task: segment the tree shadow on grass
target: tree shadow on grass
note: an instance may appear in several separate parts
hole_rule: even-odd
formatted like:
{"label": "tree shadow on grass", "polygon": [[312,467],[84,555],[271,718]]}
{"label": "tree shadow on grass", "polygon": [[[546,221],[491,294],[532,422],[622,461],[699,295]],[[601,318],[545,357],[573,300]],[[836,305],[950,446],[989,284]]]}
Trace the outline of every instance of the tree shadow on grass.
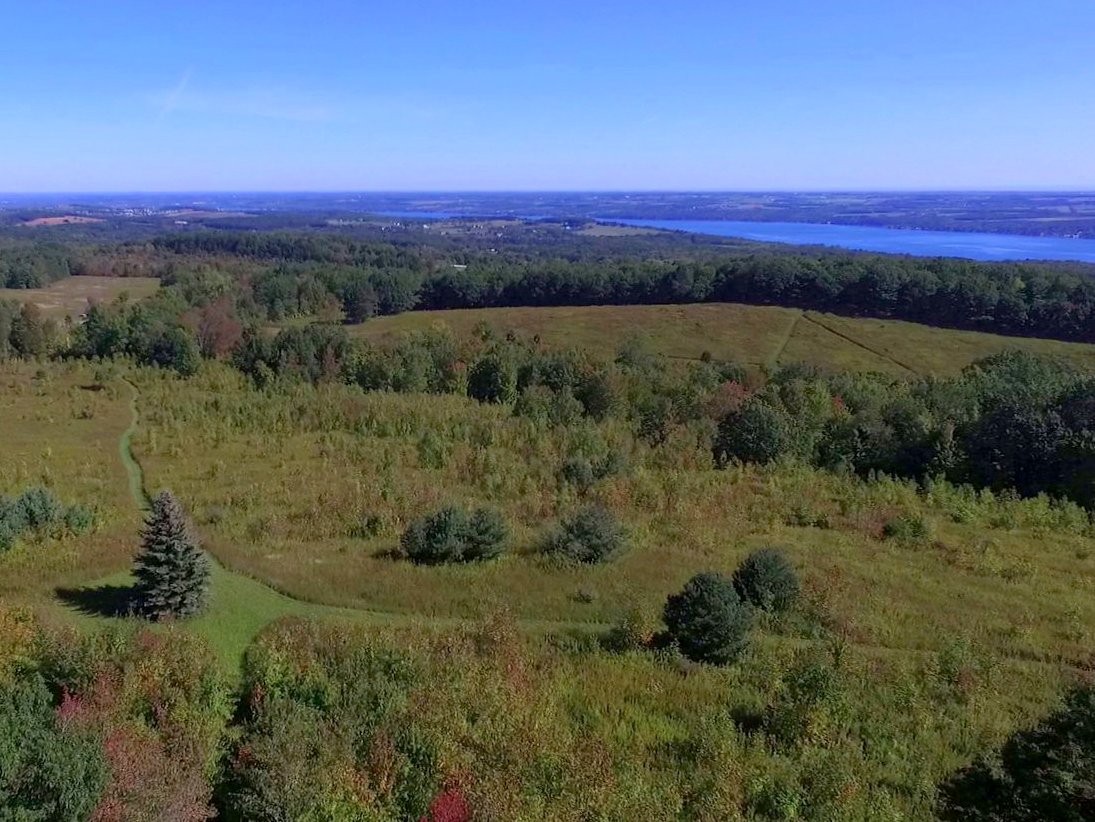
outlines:
{"label": "tree shadow on grass", "polygon": [[940,785],[937,812],[941,819],[959,822],[1076,822],[1095,819],[1095,686],[1083,685],[1070,692],[1063,706],[1034,727],[1019,730],[1008,739],[998,753],[988,754],[952,775]]}
{"label": "tree shadow on grass", "polygon": [[58,598],[79,612],[89,616],[112,617],[132,617],[135,604],[133,586],[115,585],[103,585],[98,587],[64,588],[56,590]]}

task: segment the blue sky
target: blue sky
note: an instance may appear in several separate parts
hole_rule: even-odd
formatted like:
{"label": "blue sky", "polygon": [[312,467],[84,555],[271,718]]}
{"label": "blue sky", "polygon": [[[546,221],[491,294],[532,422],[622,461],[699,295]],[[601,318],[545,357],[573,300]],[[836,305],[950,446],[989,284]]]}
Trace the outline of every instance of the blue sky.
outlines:
{"label": "blue sky", "polygon": [[1090,0],[721,0],[717,2],[402,2],[246,0],[59,2],[8,3],[0,22],[0,191],[774,189],[1095,188],[1095,3]]}

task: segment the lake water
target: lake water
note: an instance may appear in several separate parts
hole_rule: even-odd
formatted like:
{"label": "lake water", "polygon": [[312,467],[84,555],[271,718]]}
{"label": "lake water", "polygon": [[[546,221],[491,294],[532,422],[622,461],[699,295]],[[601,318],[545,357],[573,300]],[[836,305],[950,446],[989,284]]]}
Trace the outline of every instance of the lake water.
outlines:
{"label": "lake water", "polygon": [[[735,221],[641,220],[611,218],[603,222],[786,244],[832,246],[846,249],[908,255],[954,257],[985,261],[1045,260],[1095,263],[1095,240],[983,233],[915,230],[812,223]],[[411,220],[452,219],[467,215],[441,211],[387,211],[384,216]]]}
{"label": "lake water", "polygon": [[912,255],[957,257],[986,261],[1033,260],[1079,261],[1095,264],[1095,240],[978,233],[896,229],[827,224],[733,221],[634,220],[611,220],[615,223],[769,242],[840,247],[848,249]]}

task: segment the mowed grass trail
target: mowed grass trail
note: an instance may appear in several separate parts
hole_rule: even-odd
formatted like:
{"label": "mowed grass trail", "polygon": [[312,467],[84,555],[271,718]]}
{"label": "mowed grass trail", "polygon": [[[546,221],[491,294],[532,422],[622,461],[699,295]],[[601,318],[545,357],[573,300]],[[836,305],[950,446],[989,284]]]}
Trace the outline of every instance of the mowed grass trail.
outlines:
{"label": "mowed grass trail", "polygon": [[[978,640],[1000,657],[1078,664],[1089,656],[1087,637],[1095,634],[1095,607],[1086,588],[1092,561],[1082,522],[1068,520],[1047,502],[956,496],[924,497],[912,483],[860,481],[799,466],[713,471],[707,453],[692,452],[683,440],[657,455],[630,441],[624,423],[610,420],[595,434],[627,447],[634,470],[601,483],[591,498],[616,512],[629,532],[628,549],[611,564],[578,567],[555,564],[536,554],[541,539],[559,518],[585,502],[557,478],[574,432],[532,428],[503,407],[483,406],[463,397],[363,393],[347,386],[293,386],[290,390],[264,393],[227,368],[210,366],[184,386],[172,376],[144,371],[141,378],[143,420],[136,447],[152,488],[169,483],[201,527],[210,550],[228,566],[301,600],[439,623],[477,619],[503,609],[526,626],[604,628],[636,606],[652,614],[698,570],[732,571],[750,550],[779,545],[805,574],[828,619],[861,646],[919,653],[940,650],[950,639],[976,629]],[[407,522],[452,502],[497,507],[512,527],[511,555],[482,566],[422,567],[394,555]],[[904,512],[925,517],[936,539],[914,550],[879,538],[881,523]]]}
{"label": "mowed grass trail", "polygon": [[547,346],[582,348],[612,357],[629,337],[642,336],[652,351],[674,358],[697,359],[706,351],[717,360],[734,360],[759,367],[801,362],[836,370],[864,370],[908,376],[910,372],[951,376],[973,361],[1007,349],[1021,349],[1048,356],[1059,356],[1083,367],[1095,368],[1095,345],[1071,343],[938,328],[903,321],[854,318],[788,308],[731,304],[695,304],[687,305],[502,308],[412,312],[375,319],[350,329],[354,334],[380,345],[389,344],[408,332],[424,330],[443,323],[458,336],[470,333],[482,322],[502,333],[512,330],[524,336],[537,335]]}
{"label": "mowed grass trail", "polygon": [[159,280],[147,277],[120,277],[74,276],[56,282],[43,289],[0,289],[0,300],[10,300],[35,304],[46,315],[58,319],[66,317],[76,317],[85,312],[90,302],[109,303],[125,292],[131,300],[140,300],[153,294],[159,287]]}
{"label": "mowed grass trail", "polygon": [[[14,601],[22,601],[89,629],[120,621],[106,612],[115,598],[135,583],[128,569],[139,543],[139,525],[148,508],[148,487],[131,443],[140,427],[138,387],[118,378],[102,390],[104,415],[112,420],[99,437],[81,437],[79,426],[55,428],[56,416],[28,413],[20,442],[54,437],[65,451],[79,449],[79,462],[105,478],[96,486],[103,494],[96,506],[106,521],[106,528],[92,536],[90,544],[84,540],[20,546],[0,559],[0,590]],[[206,640],[231,675],[237,673],[245,650],[265,626],[283,616],[318,617],[410,627],[447,628],[461,622],[418,615],[413,611],[396,614],[370,610],[366,603],[352,609],[295,599],[264,582],[226,568],[215,554],[210,552],[211,576],[209,602],[205,613],[185,623],[187,629]],[[42,383],[56,395],[63,391],[91,391],[79,383],[89,376],[80,369],[67,369],[63,378],[46,378]],[[45,388],[26,392],[28,405],[53,405]],[[8,386],[35,385],[25,367],[8,374],[16,380]],[[578,627],[531,620],[532,631]],[[48,557],[69,559],[72,569],[42,559],[44,550]],[[113,553],[102,557],[93,550],[99,544],[111,545]],[[29,587],[24,583],[30,567],[40,572]],[[21,466],[17,451],[0,448],[0,452],[17,456],[8,464]],[[88,499],[78,488],[71,497],[78,500]],[[112,564],[117,570],[104,576],[103,570]],[[123,420],[129,420],[126,429],[116,430]],[[43,482],[53,482],[51,475],[43,475]],[[76,416],[88,414],[81,405]],[[18,478],[11,489],[21,487]]]}
{"label": "mowed grass trail", "polygon": [[66,504],[78,503],[93,510],[98,524],[93,532],[77,539],[24,542],[0,556],[0,596],[9,601],[32,602],[52,598],[54,588],[75,585],[116,570],[128,561],[140,519],[130,500],[125,471],[118,457],[118,443],[129,422],[129,395],[122,383],[114,380],[103,386],[94,385],[91,368],[56,364],[10,363],[0,366],[0,494],[16,494],[31,486],[46,485]]}

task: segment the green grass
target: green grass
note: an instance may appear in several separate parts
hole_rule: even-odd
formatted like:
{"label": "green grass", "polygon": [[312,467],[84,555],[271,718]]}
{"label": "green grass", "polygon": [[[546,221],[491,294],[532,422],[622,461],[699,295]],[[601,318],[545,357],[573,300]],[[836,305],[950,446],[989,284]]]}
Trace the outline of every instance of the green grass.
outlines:
{"label": "green grass", "polygon": [[[890,790],[888,802],[911,818],[929,818],[934,782],[1019,726],[1030,724],[1089,666],[1095,611],[1088,582],[1095,571],[1087,519],[1043,499],[1017,501],[941,487],[923,495],[910,483],[882,480],[867,483],[794,465],[714,471],[708,453],[683,431],[656,451],[636,441],[622,419],[544,431],[498,407],[479,405],[462,397],[366,394],[345,385],[289,385],[262,392],[225,365],[208,364],[191,380],[147,369],[89,391],[89,368],[51,364],[4,366],[0,402],[11,433],[0,442],[0,493],[40,481],[55,487],[63,500],[94,505],[102,520],[92,536],[28,543],[0,557],[0,591],[91,630],[110,621],[56,601],[55,588],[127,586],[145,492],[170,486],[191,514],[215,564],[209,610],[183,625],[209,643],[231,676],[254,638],[272,621],[287,615],[355,623],[417,649],[435,648],[440,669],[452,665],[452,630],[505,611],[524,635],[551,634],[550,643],[528,638],[531,656],[499,667],[513,693],[498,717],[550,701],[563,733],[604,748],[613,760],[643,773],[642,781],[657,797],[692,767],[683,751],[714,717],[760,715],[780,696],[782,676],[803,659],[839,660],[842,694],[833,736],[776,751],[730,727],[719,730],[731,764],[719,778],[735,790],[782,772],[811,773],[819,758],[857,790]],[[803,577],[803,606],[786,620],[761,619],[744,661],[725,671],[699,668],[647,653],[612,655],[596,649],[589,637],[636,609],[653,625],[666,595],[699,570],[731,571],[752,549],[780,545]],[[534,549],[557,517],[586,502],[556,477],[562,461],[578,446],[613,447],[629,455],[632,472],[603,481],[591,496],[617,513],[630,532],[630,547],[617,561],[601,567],[565,567],[543,560]],[[409,520],[451,501],[496,505],[514,528],[514,554],[483,566],[422,568],[390,556]],[[771,329],[767,356],[782,360],[799,340],[818,356],[859,358],[922,367],[910,348],[886,349],[904,338],[930,356],[916,326],[895,338],[853,323],[856,341],[836,319],[782,312]],[[882,523],[897,515],[918,515],[931,525],[932,539],[913,545],[878,538]],[[366,513],[381,523],[376,533],[361,537],[358,527]],[[513,744],[533,750],[543,737],[533,735]],[[861,793],[847,800],[874,808]]]}
{"label": "green grass", "polygon": [[0,557],[0,596],[10,601],[39,601],[51,599],[55,588],[77,585],[123,568],[134,548],[139,516],[130,499],[125,469],[118,457],[118,443],[129,423],[129,393],[121,382],[114,381],[99,390],[93,385],[91,368],[60,364],[10,364],[0,365],[0,417],[3,421],[3,435],[0,439],[0,493],[9,494],[40,483],[53,489],[63,502],[84,504],[95,512],[96,526],[91,534],[80,538],[22,544]]}
{"label": "green grass", "polygon": [[159,279],[147,277],[121,277],[75,276],[58,281],[43,289],[0,289],[0,300],[11,300],[34,303],[47,315],[60,319],[66,317],[75,317],[85,312],[91,302],[110,303],[123,293],[134,301],[150,296],[159,288]]}
{"label": "green grass", "polygon": [[652,350],[674,358],[697,359],[706,351],[716,359],[759,365],[804,362],[836,370],[867,370],[906,376],[910,373],[952,375],[977,359],[1008,349],[1022,349],[1045,355],[1058,356],[1085,367],[1095,367],[1095,346],[938,328],[900,321],[853,318],[785,308],[731,304],[697,304],[689,305],[471,309],[413,312],[375,319],[350,329],[353,334],[379,344],[389,344],[404,334],[442,324],[451,328],[458,337],[469,334],[482,322],[502,333],[513,329],[525,336],[537,335],[548,346],[581,348],[611,358],[630,337],[643,336]]}
{"label": "green grass", "polygon": [[[1011,501],[942,490],[925,499],[910,482],[863,482],[806,468],[711,470],[709,456],[683,438],[653,453],[635,442],[619,420],[577,432],[538,430],[500,409],[449,396],[366,395],[344,386],[300,387],[284,393],[258,393],[226,369],[211,369],[185,386],[164,375],[147,375],[140,384],[146,416],[136,448],[153,487],[170,484],[198,522],[211,551],[228,566],[299,599],[342,607],[442,620],[475,619],[502,607],[525,621],[594,626],[614,622],[632,605],[656,612],[666,595],[699,570],[731,571],[748,552],[764,545],[781,545],[807,575],[820,613],[857,645],[911,652],[938,651],[954,634],[971,635],[1000,657],[1082,665],[1095,627],[1095,607],[1080,581],[1092,572],[1084,521],[1041,500]],[[631,533],[630,548],[616,561],[605,566],[563,567],[535,554],[545,530],[584,500],[557,480],[558,469],[575,437],[613,443],[629,452],[635,468],[629,475],[604,481],[592,496],[618,514]],[[452,501],[497,506],[514,531],[513,554],[486,566],[421,567],[390,557],[407,522]],[[912,548],[878,539],[882,522],[903,512],[922,515],[934,526],[935,542]],[[354,529],[367,513],[381,523],[376,535],[357,536]],[[828,517],[832,528],[802,527],[803,515]],[[423,438],[443,456],[422,461]]]}

